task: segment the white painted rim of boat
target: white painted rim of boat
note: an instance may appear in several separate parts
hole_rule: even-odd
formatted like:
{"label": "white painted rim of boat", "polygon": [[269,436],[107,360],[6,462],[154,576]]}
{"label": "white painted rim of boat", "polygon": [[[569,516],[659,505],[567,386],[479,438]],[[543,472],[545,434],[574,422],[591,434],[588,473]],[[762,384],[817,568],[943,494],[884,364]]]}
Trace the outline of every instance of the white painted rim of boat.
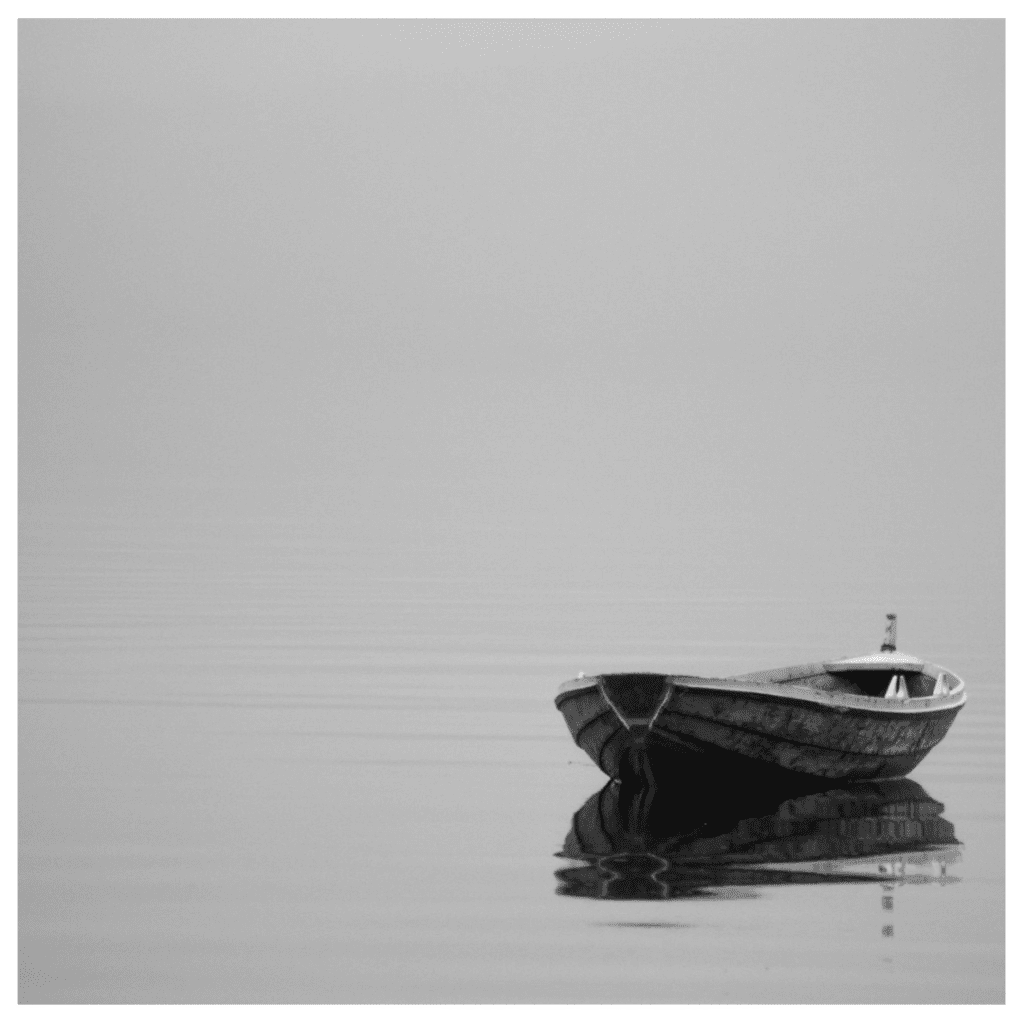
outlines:
{"label": "white painted rim of boat", "polygon": [[934,666],[923,665],[924,670],[934,668],[935,672],[926,673],[937,677],[940,672],[945,673],[950,692],[939,696],[896,698],[879,697],[818,690],[811,687],[801,687],[798,682],[773,682],[744,680],[714,679],[696,684],[683,684],[681,688],[769,695],[801,700],[826,706],[912,714],[962,706],[966,699],[963,681],[947,670]]}
{"label": "white painted rim of boat", "polygon": [[926,665],[920,658],[897,651],[888,652],[876,652],[863,656],[840,659],[824,663],[825,670],[829,672],[872,671],[921,671]]}
{"label": "white painted rim of boat", "polygon": [[[802,687],[796,681],[773,682],[744,679],[711,679],[665,674],[667,678],[676,688],[703,691],[731,692],[783,697],[834,708],[857,709],[911,715],[961,707],[966,701],[964,682],[952,672],[939,666],[922,663],[922,670],[935,678],[944,672],[949,693],[939,696],[892,698],[824,691],[809,687]],[[573,691],[599,687],[599,676],[584,676],[565,682],[559,687],[556,698]],[[825,671],[823,664],[819,670]]]}

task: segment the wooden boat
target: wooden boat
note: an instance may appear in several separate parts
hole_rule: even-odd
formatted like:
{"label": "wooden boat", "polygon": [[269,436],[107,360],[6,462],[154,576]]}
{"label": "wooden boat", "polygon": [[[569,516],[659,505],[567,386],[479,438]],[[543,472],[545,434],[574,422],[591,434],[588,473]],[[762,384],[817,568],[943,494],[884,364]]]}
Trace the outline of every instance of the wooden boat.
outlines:
{"label": "wooden boat", "polygon": [[606,899],[683,899],[727,897],[735,887],[826,883],[946,883],[958,880],[947,871],[961,856],[952,824],[941,817],[944,808],[912,780],[902,779],[848,784],[811,793],[806,785],[731,785],[683,793],[666,788],[637,788],[612,780],[577,811],[559,856],[577,863],[556,871],[561,895]]}
{"label": "wooden boat", "polygon": [[885,639],[879,653],[722,678],[652,673],[619,673],[578,677],[560,686],[555,702],[564,717],[575,742],[612,778],[633,777],[651,782],[663,776],[679,777],[737,762],[761,770],[776,770],[841,780],[863,780],[900,777],[911,771],[945,735],[966,700],[963,680],[948,670],[896,650],[896,615],[889,615]]}

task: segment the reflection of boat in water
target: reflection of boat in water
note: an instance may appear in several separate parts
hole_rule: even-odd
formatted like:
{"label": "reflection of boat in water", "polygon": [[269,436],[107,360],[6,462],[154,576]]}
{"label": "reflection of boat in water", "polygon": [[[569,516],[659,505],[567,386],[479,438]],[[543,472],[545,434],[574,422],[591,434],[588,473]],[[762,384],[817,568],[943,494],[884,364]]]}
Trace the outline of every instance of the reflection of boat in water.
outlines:
{"label": "reflection of boat in water", "polygon": [[622,673],[578,677],[562,685],[555,699],[576,743],[612,778],[633,776],[648,780],[691,772],[695,764],[707,771],[735,761],[832,779],[855,780],[900,777],[912,770],[945,735],[965,701],[964,681],[947,670],[896,650],[896,618],[892,614],[880,653],[719,679],[654,673]]}
{"label": "reflection of boat in water", "polygon": [[556,871],[560,894],[608,899],[729,898],[732,887],[870,882],[904,883],[957,881],[946,869],[960,857],[953,826],[940,816],[944,809],[915,782],[903,779],[851,784],[823,791],[811,791],[819,779],[802,788],[740,787],[714,793],[632,787],[616,781],[610,782],[577,812],[560,856],[582,863]]}

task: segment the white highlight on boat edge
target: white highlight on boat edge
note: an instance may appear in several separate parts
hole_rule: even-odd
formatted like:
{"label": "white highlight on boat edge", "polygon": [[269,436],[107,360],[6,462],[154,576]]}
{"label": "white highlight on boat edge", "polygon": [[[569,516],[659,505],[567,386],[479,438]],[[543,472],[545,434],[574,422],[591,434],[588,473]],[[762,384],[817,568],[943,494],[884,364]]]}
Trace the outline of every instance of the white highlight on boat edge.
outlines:
{"label": "white highlight on boat edge", "polygon": [[[830,707],[840,712],[844,709],[857,709],[909,715],[962,706],[966,701],[964,681],[942,666],[921,662],[918,671],[937,679],[936,690],[931,696],[890,698],[821,690],[810,686],[800,686],[799,678],[826,673],[831,663],[800,666],[801,676],[784,682],[761,680],[740,677],[708,678],[664,674],[674,687],[681,689],[742,693],[760,696],[776,696]],[[577,690],[599,687],[601,675],[587,676],[583,675],[560,685],[557,696]],[[938,681],[941,677],[943,692],[939,692]]]}

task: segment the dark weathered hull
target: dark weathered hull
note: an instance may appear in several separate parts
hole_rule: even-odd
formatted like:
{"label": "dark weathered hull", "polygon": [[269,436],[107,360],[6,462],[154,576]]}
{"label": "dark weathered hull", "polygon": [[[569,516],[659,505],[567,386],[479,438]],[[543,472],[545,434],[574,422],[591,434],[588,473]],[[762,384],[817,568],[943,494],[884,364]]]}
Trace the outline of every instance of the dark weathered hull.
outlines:
{"label": "dark weathered hull", "polygon": [[[842,780],[866,780],[901,777],[913,769],[943,738],[962,705],[936,700],[924,709],[908,710],[907,701],[889,711],[882,700],[793,695],[765,692],[743,692],[733,681],[647,675],[598,678],[614,680],[618,690],[609,696],[608,684],[584,686],[561,693],[556,701],[576,742],[609,777],[682,778],[727,766],[744,766]],[[629,679],[629,691],[618,679]]]}

